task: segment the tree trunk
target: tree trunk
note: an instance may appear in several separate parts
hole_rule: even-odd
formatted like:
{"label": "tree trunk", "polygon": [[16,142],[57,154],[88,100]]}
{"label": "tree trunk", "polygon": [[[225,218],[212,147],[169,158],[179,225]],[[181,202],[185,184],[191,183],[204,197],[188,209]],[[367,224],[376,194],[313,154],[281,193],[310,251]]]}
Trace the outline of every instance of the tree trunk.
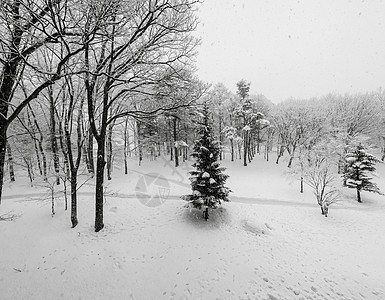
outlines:
{"label": "tree trunk", "polygon": [[128,119],[127,117],[125,121],[124,134],[124,148],[123,152],[124,156],[124,166],[125,174],[128,174],[127,157],[127,147],[129,147],[128,134]]}
{"label": "tree trunk", "polygon": [[56,175],[56,185],[60,185],[60,181],[59,172],[60,172],[59,163],[58,146],[56,136],[56,129],[55,110],[55,106],[52,88],[52,86],[48,87],[48,92],[50,104],[50,110],[49,108],[50,116],[50,130],[51,148],[53,156],[54,168]]}
{"label": "tree trunk", "polygon": [[93,149],[94,139],[93,134],[91,129],[89,129],[88,133],[87,146],[88,164],[90,164],[86,167],[88,167],[88,172],[93,176],[95,172],[94,159],[93,153]]}
{"label": "tree trunk", "polygon": [[277,150],[278,154],[277,152],[277,157],[276,164],[280,163],[279,162],[279,159],[283,156],[284,150],[284,145],[279,145],[281,146],[276,146],[278,147]]}
{"label": "tree trunk", "polygon": [[85,147],[83,147],[83,141],[85,138],[83,127],[83,113],[82,115],[84,100],[83,98],[81,102],[78,110],[77,123],[77,156],[75,160],[72,150],[71,135],[71,130],[73,122],[74,108],[74,99],[71,93],[70,98],[69,108],[65,120],[65,133],[66,149],[67,151],[66,156],[68,156],[68,160],[70,168],[71,197],[71,218],[72,228],[76,227],[78,223],[77,212],[77,175],[81,160],[82,153]]}
{"label": "tree trunk", "polygon": [[59,124],[59,140],[60,146],[64,159],[64,166],[67,178],[70,178],[70,171],[68,157],[68,153],[66,143],[66,137],[64,132],[63,131],[63,127],[60,121]]}
{"label": "tree trunk", "polygon": [[175,163],[175,167],[178,167],[179,165],[179,161],[178,148],[174,146],[174,151]]}
{"label": "tree trunk", "polygon": [[247,131],[244,131],[243,148],[244,148],[243,159],[243,165],[246,166],[247,166],[247,155],[248,145],[247,141],[248,143],[248,138]]}
{"label": "tree trunk", "polygon": [[130,135],[128,131],[127,133],[127,149],[128,157],[132,158],[131,157],[132,155],[131,144],[130,139]]}
{"label": "tree trunk", "polygon": [[30,105],[28,105],[29,111],[30,111],[33,118],[33,121],[36,128],[39,133],[40,138],[38,140],[37,138],[38,148],[42,158],[42,162],[43,178],[44,181],[47,181],[47,161],[43,145],[44,141],[44,136],[38,123],[37,120],[36,116]]}
{"label": "tree trunk", "polygon": [[[90,164],[88,158],[87,147],[85,146],[83,147],[82,148],[82,158],[83,164],[84,162],[87,167],[87,171],[88,170],[90,169],[89,164]],[[85,145],[87,142],[87,140],[85,136],[82,138],[84,138],[86,142],[85,141]],[[83,131],[84,133],[84,129],[83,127]]]}
{"label": "tree trunk", "polygon": [[137,127],[138,121],[136,120],[135,119],[134,124],[133,136],[134,150],[134,155],[137,156],[138,154],[138,136]]}
{"label": "tree trunk", "polygon": [[96,193],[95,198],[96,196],[95,207],[95,232],[99,232],[100,230],[104,228],[103,218],[104,188],[104,168],[106,163],[104,159],[105,155],[105,137],[102,135],[100,135],[97,145],[98,146],[97,153],[96,176]]}
{"label": "tree trunk", "polygon": [[[39,153],[38,140],[35,133],[33,129],[34,126],[31,119],[30,112],[30,107],[29,105],[27,111],[28,127],[23,124],[25,123],[20,120],[22,119],[19,119],[20,124],[25,128],[31,137],[33,141],[36,155],[39,172],[40,175],[43,176],[43,170],[40,155]],[[31,128],[32,130],[29,129]]]}
{"label": "tree trunk", "polygon": [[47,181],[47,162],[46,157],[43,146],[43,136],[40,132],[41,136],[39,140],[38,143],[38,144],[41,156],[42,156],[43,168],[43,180],[46,181]]}
{"label": "tree trunk", "polygon": [[170,134],[167,134],[168,138],[167,145],[168,149],[166,149],[170,152],[168,152],[170,155],[170,161],[173,161],[174,159],[174,149],[172,145],[173,145],[173,141],[172,128],[171,121],[172,120],[168,119],[168,123],[169,131]]}
{"label": "tree trunk", "polygon": [[9,143],[7,142],[6,144],[8,157],[9,173],[10,177],[10,181],[13,182],[15,181],[15,177],[14,168],[13,158],[11,148]]}
{"label": "tree trunk", "polygon": [[185,157],[184,161],[188,160],[188,147],[185,147],[184,151],[185,155]]}
{"label": "tree trunk", "polygon": [[[81,143],[82,135],[81,131],[78,127],[77,144],[78,146],[76,163],[74,160],[72,149],[71,136],[69,129],[68,120],[66,120],[66,126],[65,132],[67,148],[67,154],[70,168],[71,198],[71,218],[72,228],[76,227],[78,223],[77,214],[77,174],[81,159],[82,147],[82,141]],[[72,118],[69,115],[68,118]],[[79,117],[79,121],[80,119],[82,117]],[[80,126],[80,124],[77,125]]]}
{"label": "tree trunk", "polygon": [[209,217],[209,211],[208,207],[206,207],[204,213],[204,219],[207,221]]}
{"label": "tree trunk", "polygon": [[55,215],[55,205],[54,190],[54,186],[53,184],[50,188],[51,196],[51,212],[52,216]]}
{"label": "tree trunk", "polygon": [[249,134],[247,145],[248,149],[248,161],[250,164],[253,158],[253,149],[251,137],[251,134]]}
{"label": "tree trunk", "polygon": [[347,172],[348,167],[346,163],[344,163],[343,166],[343,186],[346,187],[347,185],[347,178],[344,176]]}
{"label": "tree trunk", "polygon": [[357,188],[356,191],[357,189],[357,201],[360,203],[362,203],[360,189]]}
{"label": "tree trunk", "polygon": [[77,170],[71,170],[71,218],[72,228],[76,227],[78,223],[77,212]]}
{"label": "tree trunk", "polygon": [[[6,153],[7,131],[9,125],[7,117],[9,105],[11,101],[14,90],[13,88],[17,79],[18,68],[20,61],[17,59],[20,54],[19,48],[22,40],[23,30],[23,26],[16,26],[17,20],[11,34],[12,38],[10,42],[12,51],[7,55],[7,63],[2,63],[3,67],[2,68],[0,86],[0,204],[1,204],[4,174],[5,157]],[[20,2],[14,2],[12,5],[8,3],[14,14],[14,21],[20,17]]]}
{"label": "tree trunk", "polygon": [[139,166],[141,166],[141,164],[143,157],[143,152],[141,140],[141,125],[139,121],[137,121],[137,142],[139,154]]}
{"label": "tree trunk", "polygon": [[42,177],[43,175],[43,171],[41,159],[40,157],[38,145],[37,138],[34,138],[33,140],[34,146],[37,162],[38,167],[39,171],[39,173]]}
{"label": "tree trunk", "polygon": [[175,116],[173,119],[173,129],[174,147],[174,151],[175,163],[175,167],[178,167],[179,165],[178,149],[176,144],[177,140],[177,119]]}
{"label": "tree trunk", "polygon": [[38,146],[40,153],[40,154],[42,158],[42,162],[43,180],[46,181],[47,181],[47,162],[46,157],[43,146],[43,141],[44,139],[42,134],[40,131],[40,139],[38,141]]}
{"label": "tree trunk", "polygon": [[68,206],[67,191],[67,174],[64,175],[63,186],[63,191],[65,203],[65,208],[66,212],[68,210]]}
{"label": "tree trunk", "polygon": [[324,214],[325,218],[326,217],[328,216],[328,212],[329,206],[325,201],[322,205]]}
{"label": "tree trunk", "polygon": [[184,163],[187,159],[188,161],[188,146],[189,142],[188,137],[188,127],[185,123],[184,128],[184,138],[186,145],[182,150],[183,152],[183,161]]}
{"label": "tree trunk", "polygon": [[260,129],[257,129],[257,154],[260,154]]}
{"label": "tree trunk", "polygon": [[303,176],[301,176],[300,183],[300,193],[303,193],[304,191],[304,180]]}
{"label": "tree trunk", "polygon": [[109,126],[107,136],[107,179],[110,180],[112,179],[111,175],[112,171],[112,138],[113,128],[114,124],[112,122]]}
{"label": "tree trunk", "polygon": [[230,139],[231,149],[231,160],[233,163],[234,159],[234,144],[233,139]]}
{"label": "tree trunk", "polygon": [[295,156],[290,156],[289,162],[287,167],[290,168],[292,164],[294,157]]}
{"label": "tree trunk", "polygon": [[250,137],[250,142],[251,158],[253,159],[256,154],[256,147],[255,138]]}
{"label": "tree trunk", "polygon": [[0,117],[0,203],[1,205],[2,194],[4,175],[4,166],[5,162],[6,146],[7,137],[6,136],[7,126],[6,121],[2,118],[4,117]]}
{"label": "tree trunk", "polygon": [[23,157],[23,159],[27,167],[27,171],[28,177],[28,179],[29,177],[31,188],[33,185],[34,176],[32,166],[31,160],[30,162],[26,157]]}

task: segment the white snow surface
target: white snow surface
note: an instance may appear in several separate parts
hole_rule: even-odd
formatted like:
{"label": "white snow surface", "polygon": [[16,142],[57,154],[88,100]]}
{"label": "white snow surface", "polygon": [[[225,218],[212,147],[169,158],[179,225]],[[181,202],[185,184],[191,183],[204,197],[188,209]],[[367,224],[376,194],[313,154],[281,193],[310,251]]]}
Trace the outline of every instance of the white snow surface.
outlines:
{"label": "white snow surface", "polygon": [[[140,168],[133,159],[130,163],[130,172],[126,175],[116,166],[112,180],[106,183],[108,194],[105,201],[105,227],[99,234],[93,231],[94,210],[93,185],[92,180],[79,190],[79,225],[73,230],[70,226],[70,211],[65,211],[62,197],[56,201],[56,215],[50,216],[50,203],[41,187],[29,187],[27,179],[20,173],[15,183],[6,182],[0,212],[0,216],[9,212],[18,216],[14,221],[0,221],[0,299],[271,299],[385,299],[385,196],[362,192],[363,204],[356,203],[354,189],[345,189],[341,201],[330,206],[328,218],[323,217],[309,188],[305,187],[305,193],[299,194],[299,181],[288,177],[285,163],[265,162],[261,154],[247,167],[242,167],[242,161],[225,161],[221,164],[228,168],[225,173],[230,175],[226,185],[233,190],[230,203],[224,203],[219,209],[211,211],[208,222],[203,220],[202,211],[186,209],[185,202],[178,197],[191,192],[185,163],[174,171],[165,160],[144,161]],[[170,187],[169,196],[161,205],[154,207],[144,205],[136,198],[135,189],[141,177],[147,173],[152,173],[147,183],[156,172],[166,178]],[[385,166],[378,165],[379,178],[374,179],[384,192]],[[156,186],[148,189],[149,193],[156,193]]]}
{"label": "white snow surface", "polygon": [[210,178],[210,174],[207,172],[205,172],[202,174],[202,178]]}

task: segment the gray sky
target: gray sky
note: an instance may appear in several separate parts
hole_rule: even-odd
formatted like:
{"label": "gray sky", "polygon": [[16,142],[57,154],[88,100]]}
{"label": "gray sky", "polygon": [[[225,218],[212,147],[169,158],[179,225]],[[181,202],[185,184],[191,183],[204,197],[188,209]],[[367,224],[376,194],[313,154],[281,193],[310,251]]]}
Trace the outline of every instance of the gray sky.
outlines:
{"label": "gray sky", "polygon": [[230,90],[235,91],[236,82],[243,78],[251,83],[251,93],[261,93],[276,103],[291,97],[298,98],[309,98],[333,92],[340,94],[372,91],[385,86],[385,1],[373,0],[301,0],[206,0],[200,7],[198,13],[201,22],[196,34],[202,38],[197,64],[199,69],[198,74],[201,79],[210,83],[223,82]]}

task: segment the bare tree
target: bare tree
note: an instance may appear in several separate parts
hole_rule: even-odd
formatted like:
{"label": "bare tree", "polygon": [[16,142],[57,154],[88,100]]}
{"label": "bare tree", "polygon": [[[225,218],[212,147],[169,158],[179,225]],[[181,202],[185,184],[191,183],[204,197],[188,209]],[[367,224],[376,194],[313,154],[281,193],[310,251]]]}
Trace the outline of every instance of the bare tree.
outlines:
{"label": "bare tree", "polygon": [[10,144],[7,141],[7,145],[8,163],[10,179],[11,182],[15,181],[15,176],[14,167],[12,151]]}
{"label": "bare tree", "polygon": [[328,209],[331,204],[337,201],[340,193],[337,187],[337,177],[334,169],[336,158],[336,154],[327,143],[320,143],[311,149],[306,151],[302,157],[301,166],[301,174],[303,177],[305,182],[311,189],[316,198],[317,202],[321,209],[321,213],[327,217]]}
{"label": "bare tree", "polygon": [[210,105],[214,113],[214,118],[216,118],[214,124],[214,128],[217,129],[218,137],[220,144],[221,149],[219,158],[221,161],[225,154],[223,150],[224,145],[225,129],[227,126],[225,125],[226,119],[229,119],[226,108],[231,100],[232,100],[233,96],[229,90],[221,83],[217,83],[210,92],[209,96],[210,100]]}
{"label": "bare tree", "polygon": [[279,159],[283,154],[285,149],[289,155],[288,167],[291,167],[294,159],[297,155],[297,153],[301,147],[310,148],[320,138],[323,133],[326,115],[311,101],[299,100],[288,100],[278,105],[272,115],[272,123],[276,130],[279,139],[278,146],[278,153],[277,164]]}
{"label": "bare tree", "polygon": [[[93,136],[97,144],[96,174],[95,215],[95,232],[99,231],[104,227],[103,220],[103,206],[105,155],[107,127],[118,118],[129,116],[141,118],[188,105],[185,100],[177,101],[169,101],[164,94],[165,86],[161,90],[157,88],[160,82],[182,82],[186,80],[184,73],[190,59],[194,55],[197,42],[189,33],[196,28],[196,19],[193,14],[193,6],[199,2],[194,0],[152,1],[111,1],[107,3],[97,3],[95,9],[102,9],[109,10],[104,19],[104,34],[98,37],[98,43],[86,45],[84,60],[86,69],[85,84],[87,95],[88,117]],[[136,110],[134,103],[138,98],[142,101],[151,101],[152,105],[141,105],[145,110]],[[91,18],[84,26],[86,33],[93,22]],[[157,103],[151,100],[157,95]],[[148,95],[143,97],[137,95]]]}
{"label": "bare tree", "polygon": [[[71,218],[72,228],[76,227],[78,223],[77,212],[77,200],[78,178],[78,173],[80,165],[85,136],[83,132],[83,112],[85,99],[84,98],[84,89],[80,83],[81,79],[74,76],[67,76],[63,84],[63,90],[64,90],[62,99],[63,103],[63,109],[61,122],[60,126],[64,135],[64,154],[67,158],[68,164],[69,166],[71,194]],[[72,143],[75,139],[76,144]]]}
{"label": "bare tree", "polygon": [[[327,107],[330,121],[330,129],[334,136],[339,142],[340,154],[340,158],[338,162],[338,173],[345,173],[347,169],[347,165],[345,161],[345,156],[348,150],[350,144],[354,143],[355,140],[365,139],[366,137],[373,136],[376,131],[377,131],[381,121],[381,113],[379,97],[380,95],[376,93],[370,93],[362,94],[338,96],[332,94],[325,97],[324,101]],[[346,181],[344,177],[344,185],[346,185]]]}
{"label": "bare tree", "polygon": [[273,115],[273,122],[274,126],[277,130],[280,140],[281,144],[288,153],[290,157],[289,158],[288,167],[291,167],[297,149],[300,144],[305,128],[304,129],[303,119],[304,115],[302,106],[300,103],[292,101],[290,102],[288,101],[278,106],[276,111]]}
{"label": "bare tree", "polygon": [[[88,35],[84,35],[84,31],[76,29],[75,24],[81,24],[85,16],[82,1],[47,1],[41,0],[33,1],[11,0],[2,0],[0,7],[0,200],[3,182],[5,154],[8,127],[18,116],[22,110],[46,88],[52,85],[64,76],[63,68],[70,63],[71,59],[80,53],[85,49],[85,45],[91,42],[95,33],[99,30],[100,24],[96,23],[87,31]],[[29,87],[25,96],[18,103],[13,95],[18,93],[19,85],[25,75],[34,73],[44,74],[43,79],[35,82],[29,82]],[[41,67],[39,56],[48,52],[55,56],[55,65],[48,70]],[[73,72],[78,72],[74,69],[69,69]]]}

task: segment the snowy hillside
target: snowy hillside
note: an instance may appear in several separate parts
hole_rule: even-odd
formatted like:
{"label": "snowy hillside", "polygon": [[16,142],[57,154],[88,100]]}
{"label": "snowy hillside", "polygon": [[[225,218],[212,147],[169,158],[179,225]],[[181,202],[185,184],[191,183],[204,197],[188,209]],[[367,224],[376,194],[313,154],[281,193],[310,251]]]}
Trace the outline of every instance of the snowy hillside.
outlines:
{"label": "snowy hillside", "polygon": [[[140,167],[132,160],[129,175],[124,175],[122,170],[114,169],[113,179],[107,187],[108,195],[105,201],[105,228],[97,234],[93,229],[94,204],[92,184],[85,185],[79,192],[79,225],[74,229],[70,228],[69,211],[64,211],[63,200],[57,201],[56,214],[51,217],[49,200],[44,200],[42,188],[29,188],[27,182],[6,183],[0,215],[9,212],[18,216],[15,221],[0,221],[0,299],[305,299],[385,299],[385,197],[363,192],[363,204],[354,202],[354,192],[346,189],[342,202],[331,205],[329,218],[323,217],[315,200],[309,189],[300,195],[298,183],[287,175],[284,163],[279,165],[257,158],[246,168],[241,166],[241,162],[224,162],[229,176],[228,185],[233,191],[230,202],[213,212],[206,223],[202,218],[202,212],[184,208],[185,203],[177,197],[190,191],[184,163],[176,172],[162,158],[152,162],[147,161]],[[164,182],[165,202],[146,202],[146,198],[136,199],[147,193],[152,198],[153,194],[159,192],[149,176],[142,176],[148,173]],[[379,166],[378,184],[385,192],[385,166]]]}

